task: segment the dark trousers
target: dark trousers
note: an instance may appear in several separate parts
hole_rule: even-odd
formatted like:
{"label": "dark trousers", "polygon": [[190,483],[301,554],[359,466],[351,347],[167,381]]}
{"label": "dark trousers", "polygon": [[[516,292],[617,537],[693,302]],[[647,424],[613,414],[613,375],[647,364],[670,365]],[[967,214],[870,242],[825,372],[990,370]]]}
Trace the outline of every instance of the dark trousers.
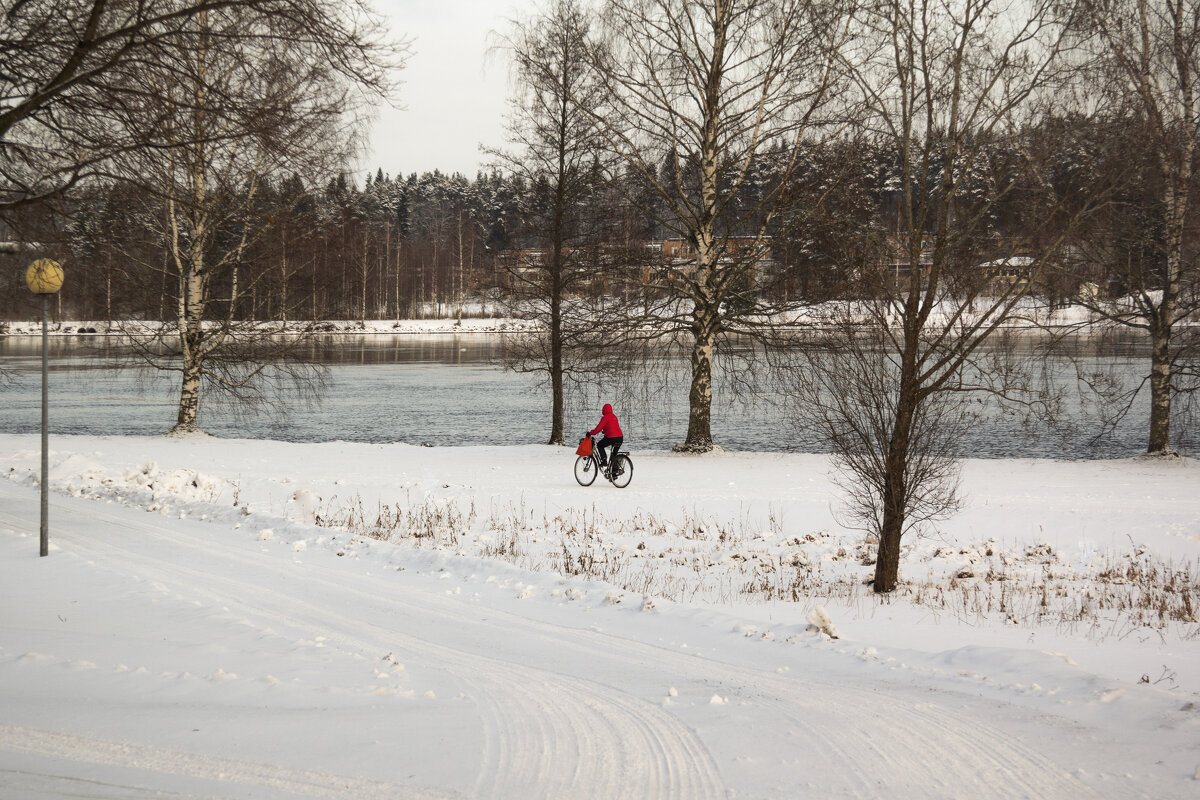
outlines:
{"label": "dark trousers", "polygon": [[[597,446],[599,450],[599,456],[601,464],[612,463],[623,441],[623,437],[606,437],[600,440]],[[611,446],[611,450],[606,461],[605,448]]]}

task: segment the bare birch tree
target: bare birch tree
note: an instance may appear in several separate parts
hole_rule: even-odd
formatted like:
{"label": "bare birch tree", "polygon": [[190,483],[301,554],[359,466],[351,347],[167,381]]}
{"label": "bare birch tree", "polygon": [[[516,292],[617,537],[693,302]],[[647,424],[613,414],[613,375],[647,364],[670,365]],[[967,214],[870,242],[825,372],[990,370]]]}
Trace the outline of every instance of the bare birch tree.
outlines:
{"label": "bare birch tree", "polygon": [[[190,40],[192,23],[203,13],[220,9],[226,14],[244,10],[264,18],[312,19],[321,4],[316,0],[43,0],[7,0],[0,4],[0,183],[0,218],[9,219],[9,212],[53,196],[103,170],[110,157],[162,143],[160,126],[127,127],[119,118],[125,109],[147,102],[141,84],[129,78]],[[333,19],[340,34],[348,33],[352,12]],[[339,59],[359,56],[347,50]]]}
{"label": "bare birch tree", "polygon": [[570,323],[581,316],[568,313],[565,303],[572,297],[579,299],[589,280],[595,276],[596,205],[584,205],[602,179],[600,142],[594,113],[600,100],[599,86],[588,66],[590,15],[578,0],[551,0],[535,18],[513,22],[501,46],[510,58],[514,90],[507,120],[508,137],[515,149],[493,154],[530,189],[526,207],[530,224],[524,234],[545,247],[537,256],[503,264],[509,283],[510,314],[536,322],[540,331],[506,339],[506,361],[516,370],[545,373],[551,388],[550,444],[564,444],[565,379],[570,371],[571,354],[591,328]]}
{"label": "bare birch tree", "polygon": [[239,400],[261,400],[284,379],[298,380],[301,387],[314,373],[294,358],[295,331],[245,319],[243,298],[254,281],[266,278],[267,270],[255,270],[246,262],[250,244],[269,230],[271,219],[257,203],[265,175],[326,173],[348,157],[354,127],[347,115],[355,106],[355,97],[384,88],[386,50],[372,39],[355,7],[315,0],[299,15],[280,17],[243,8],[203,11],[188,22],[188,36],[128,79],[138,82],[139,105],[126,107],[122,123],[135,130],[158,124],[167,146],[134,152],[114,162],[121,179],[139,184],[149,199],[147,215],[156,220],[168,257],[167,273],[177,284],[174,313],[149,336],[131,337],[141,357],[157,368],[181,372],[181,386],[175,432],[197,431],[201,394],[205,387],[229,392]]}
{"label": "bare birch tree", "polygon": [[782,189],[799,164],[804,141],[830,129],[829,122],[840,110],[837,86],[850,4],[801,0],[607,0],[601,13],[603,38],[592,59],[606,90],[606,100],[594,116],[613,150],[648,191],[658,223],[681,240],[680,252],[651,265],[642,281],[643,299],[656,298],[651,314],[640,321],[688,344],[691,352],[688,431],[680,449],[698,452],[712,450],[711,417],[714,353],[723,336],[743,330],[758,312],[753,303],[739,302],[753,286],[767,249],[767,231]]}
{"label": "bare birch tree", "polygon": [[1193,0],[1080,0],[1072,6],[1072,25],[1092,56],[1086,75],[1100,101],[1105,102],[1110,123],[1121,128],[1112,138],[1124,149],[1130,163],[1149,165],[1148,175],[1137,174],[1125,183],[1125,200],[1109,213],[1126,217],[1139,229],[1135,243],[1116,235],[1131,226],[1119,224],[1077,239],[1076,257],[1063,266],[1070,274],[1096,287],[1077,297],[1096,317],[1148,337],[1150,344],[1148,453],[1171,453],[1172,399],[1179,393],[1195,390],[1200,345],[1193,327],[1182,323],[1200,313],[1200,253],[1196,248],[1195,169],[1200,131],[1200,5]]}

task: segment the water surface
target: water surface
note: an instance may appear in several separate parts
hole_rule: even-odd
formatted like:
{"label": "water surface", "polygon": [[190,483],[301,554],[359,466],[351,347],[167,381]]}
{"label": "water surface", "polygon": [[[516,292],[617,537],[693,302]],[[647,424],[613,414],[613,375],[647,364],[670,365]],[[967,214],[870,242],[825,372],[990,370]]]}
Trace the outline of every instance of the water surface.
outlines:
{"label": "water surface", "polygon": [[[534,376],[506,371],[500,364],[503,336],[493,334],[441,335],[327,336],[311,345],[310,355],[328,368],[329,384],[318,403],[296,402],[255,415],[212,401],[201,407],[200,426],[216,436],[298,441],[400,442],[438,446],[541,443],[549,437],[549,392]],[[119,435],[157,435],[168,431],[175,421],[178,374],[120,367],[120,341],[103,337],[55,337],[50,340],[51,433],[64,434]],[[1116,431],[1097,442],[1091,440],[1100,423],[1079,406],[1075,429],[1066,433],[1030,425],[1021,415],[991,408],[967,434],[961,454],[972,457],[1014,457],[1117,458],[1137,455],[1145,450],[1147,403],[1144,396]],[[601,402],[614,402],[631,449],[665,449],[683,440],[687,425],[687,360],[680,358],[662,374],[650,376],[637,391],[588,384],[573,391],[566,426],[568,439],[595,425]],[[815,435],[795,429],[787,400],[765,392],[737,393],[717,388],[712,427],[716,443],[732,451],[821,450]],[[12,373],[0,392],[0,432],[35,433],[40,425],[40,337],[0,337],[0,365]],[[1132,379],[1147,367],[1144,347],[1107,347],[1085,356],[1107,367],[1115,365]],[[1179,426],[1173,432],[1177,449],[1197,452],[1197,431]]]}

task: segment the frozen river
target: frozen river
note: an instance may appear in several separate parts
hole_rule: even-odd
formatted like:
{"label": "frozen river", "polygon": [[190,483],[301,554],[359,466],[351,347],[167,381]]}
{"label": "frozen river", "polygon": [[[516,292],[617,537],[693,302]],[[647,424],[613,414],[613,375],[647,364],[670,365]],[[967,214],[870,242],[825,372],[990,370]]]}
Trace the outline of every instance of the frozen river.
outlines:
{"label": "frozen river", "polygon": [[[413,335],[331,336],[313,351],[329,370],[329,385],[318,405],[293,404],[285,410],[251,416],[213,403],[201,409],[201,426],[218,437],[309,441],[401,442],[445,446],[485,443],[508,444],[545,442],[549,433],[549,394],[533,377],[506,371],[498,365],[502,347],[497,335]],[[174,424],[178,375],[118,368],[113,345],[103,338],[65,337],[51,339],[51,432],[59,434],[157,435]],[[990,412],[965,441],[963,455],[974,457],[1028,456],[1078,458],[1130,457],[1145,451],[1146,405],[1144,398],[1116,432],[1098,443],[1091,442],[1094,424],[1086,419],[1068,436],[1031,428],[1013,416]],[[595,424],[601,401],[611,401],[619,412],[630,449],[666,449],[683,439],[687,424],[687,380],[681,368],[680,378],[640,398],[604,396],[595,391],[573,398],[566,425],[568,438]],[[784,407],[718,394],[713,413],[713,439],[729,450],[817,450],[819,445],[792,430]],[[13,373],[0,390],[0,431],[15,433],[37,432],[40,418],[40,337],[0,337],[0,364]],[[1200,449],[1197,431],[1175,426],[1175,446],[1193,455]],[[1134,354],[1107,355],[1133,375],[1144,369],[1145,358]]]}

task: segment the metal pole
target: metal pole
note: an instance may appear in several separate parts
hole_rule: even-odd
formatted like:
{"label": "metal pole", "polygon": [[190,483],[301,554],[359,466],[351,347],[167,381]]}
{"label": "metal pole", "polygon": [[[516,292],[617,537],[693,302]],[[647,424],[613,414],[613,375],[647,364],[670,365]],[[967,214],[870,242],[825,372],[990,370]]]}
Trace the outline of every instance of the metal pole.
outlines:
{"label": "metal pole", "polygon": [[42,294],[42,380],[41,451],[40,521],[40,557],[48,556],[48,541],[49,537],[48,524],[48,324],[47,320],[48,306],[48,294]]}

